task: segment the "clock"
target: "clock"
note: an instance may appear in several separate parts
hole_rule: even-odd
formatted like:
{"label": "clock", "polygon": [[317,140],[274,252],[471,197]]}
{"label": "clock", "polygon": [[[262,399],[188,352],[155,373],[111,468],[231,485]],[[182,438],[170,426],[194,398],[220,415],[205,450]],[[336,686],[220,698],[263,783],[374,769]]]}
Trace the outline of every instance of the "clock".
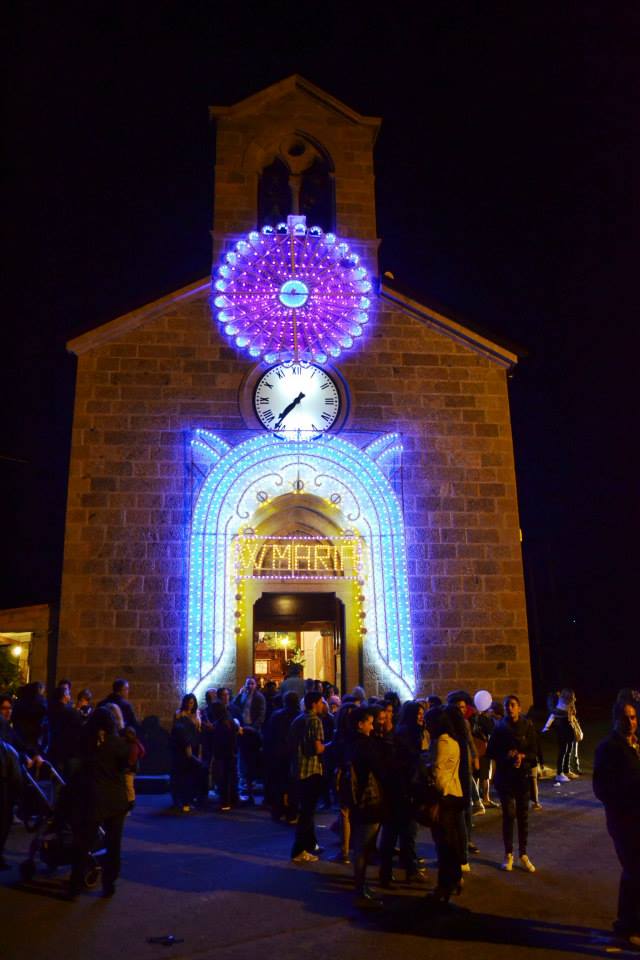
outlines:
{"label": "clock", "polygon": [[341,396],[337,384],[327,371],[314,364],[287,363],[273,366],[260,376],[254,388],[253,399],[255,412],[261,424],[280,438],[295,439],[299,437],[309,439],[330,430],[337,422],[341,412]]}
{"label": "clock", "polygon": [[260,232],[254,231],[226,252],[213,281],[212,304],[221,327],[237,346],[256,358],[261,357],[269,364],[292,362],[323,364],[352,347],[369,318],[372,284],[356,253],[332,233],[325,234],[318,226],[307,227],[305,216],[293,215],[276,227],[264,226]]}

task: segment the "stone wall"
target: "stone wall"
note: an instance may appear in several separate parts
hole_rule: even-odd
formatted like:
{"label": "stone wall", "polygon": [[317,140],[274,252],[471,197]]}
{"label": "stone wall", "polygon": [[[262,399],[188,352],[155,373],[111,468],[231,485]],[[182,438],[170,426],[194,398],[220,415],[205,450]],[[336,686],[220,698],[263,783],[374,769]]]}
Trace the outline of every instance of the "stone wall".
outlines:
{"label": "stone wall", "polygon": [[401,310],[382,301],[371,340],[346,357],[340,368],[351,386],[354,402],[353,422],[360,429],[398,430],[403,435],[403,493],[415,653],[418,664],[418,684],[420,692],[441,694],[461,686],[472,691],[484,686],[497,695],[518,692],[528,704],[531,700],[531,677],[513,450],[505,368],[423,324]]}
{"label": "stone wall", "polygon": [[[184,670],[186,564],[191,485],[189,441],[193,428],[243,427],[238,405],[238,388],[253,363],[220,340],[205,297],[201,294],[166,308],[165,313],[111,341],[98,345],[79,356],[66,533],[58,672],[101,696],[119,674],[130,679],[132,699],[143,713],[170,714],[179,696]],[[366,337],[338,366],[349,384],[353,403],[351,429],[400,431],[404,441],[403,480],[413,622],[420,691],[443,693],[455,687],[487,687],[496,693],[518,692],[530,698],[530,676],[512,446],[505,369],[395,307],[381,300]]]}

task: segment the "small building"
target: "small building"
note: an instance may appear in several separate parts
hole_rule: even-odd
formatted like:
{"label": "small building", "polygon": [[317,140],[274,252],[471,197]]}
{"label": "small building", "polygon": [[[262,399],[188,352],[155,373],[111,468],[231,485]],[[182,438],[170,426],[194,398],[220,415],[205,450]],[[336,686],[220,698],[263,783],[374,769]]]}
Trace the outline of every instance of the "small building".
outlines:
{"label": "small building", "polygon": [[402,698],[459,688],[519,693],[530,703],[531,679],[507,376],[518,360],[513,350],[402,292],[379,276],[372,153],[381,120],[361,115],[300,77],[293,76],[231,106],[211,108],[217,127],[212,275],[87,332],[68,343],[78,362],[66,529],[57,672],[102,695],[115,676],[126,676],[142,712],[168,716],[183,692],[227,685],[236,689],[248,673],[279,681],[291,660],[301,663],[304,673],[349,688],[362,681],[370,693],[396,689]]}

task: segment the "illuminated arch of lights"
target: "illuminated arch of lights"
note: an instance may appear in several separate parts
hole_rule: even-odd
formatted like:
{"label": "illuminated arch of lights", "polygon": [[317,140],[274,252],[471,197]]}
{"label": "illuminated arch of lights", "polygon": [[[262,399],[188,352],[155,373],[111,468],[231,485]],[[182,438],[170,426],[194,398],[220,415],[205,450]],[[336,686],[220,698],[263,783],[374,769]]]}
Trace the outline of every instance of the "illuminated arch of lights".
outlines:
{"label": "illuminated arch of lights", "polygon": [[384,472],[383,461],[401,448],[397,434],[383,435],[363,449],[336,435],[311,441],[283,440],[266,433],[233,446],[206,430],[197,430],[191,442],[202,460],[208,461],[208,473],[196,497],[190,532],[188,623],[187,632],[187,688],[199,695],[208,687],[227,681],[234,672],[237,641],[242,631],[238,618],[239,582],[237,562],[237,540],[252,533],[249,524],[257,508],[285,494],[304,491],[325,499],[328,508],[338,510],[349,527],[344,533],[358,540],[358,574],[365,600],[360,611],[362,640],[365,651],[385,689],[396,689],[402,699],[414,696],[415,670],[411,630],[404,527],[401,506]]}

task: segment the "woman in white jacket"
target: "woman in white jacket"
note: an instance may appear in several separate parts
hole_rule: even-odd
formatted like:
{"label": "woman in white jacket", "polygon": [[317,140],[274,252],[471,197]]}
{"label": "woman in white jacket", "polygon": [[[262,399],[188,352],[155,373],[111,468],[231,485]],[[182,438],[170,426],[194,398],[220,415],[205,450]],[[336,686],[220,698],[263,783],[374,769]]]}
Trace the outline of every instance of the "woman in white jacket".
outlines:
{"label": "woman in white jacket", "polygon": [[470,801],[468,785],[469,781],[467,740],[463,718],[457,707],[449,706],[429,711],[425,719],[432,739],[431,749],[434,755],[433,770],[439,797],[439,810],[437,822],[431,827],[438,860],[438,883],[431,897],[437,901],[446,903],[454,892],[460,893],[462,885],[462,875],[461,866],[465,858],[466,832],[464,818],[464,812]]}

